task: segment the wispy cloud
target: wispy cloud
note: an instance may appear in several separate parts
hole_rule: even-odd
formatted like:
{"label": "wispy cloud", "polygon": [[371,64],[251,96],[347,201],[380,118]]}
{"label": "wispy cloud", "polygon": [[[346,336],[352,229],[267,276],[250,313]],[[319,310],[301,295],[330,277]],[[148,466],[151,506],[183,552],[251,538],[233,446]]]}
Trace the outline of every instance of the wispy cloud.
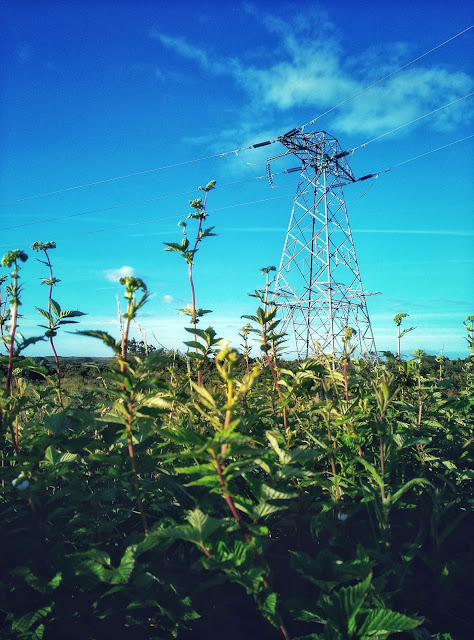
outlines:
{"label": "wispy cloud", "polygon": [[[343,48],[336,30],[324,10],[314,9],[311,16],[294,15],[289,21],[262,11],[248,2],[243,8],[249,15],[271,34],[275,43],[271,54],[255,51],[253,57],[243,53],[241,58],[223,56],[217,51],[197,46],[181,37],[173,36],[154,30],[151,36],[178,55],[192,61],[207,73],[217,76],[231,76],[247,96],[254,114],[265,116],[267,123],[269,114],[279,118],[294,107],[306,107],[317,116],[356,93],[416,55],[415,47],[407,43],[395,42],[372,47],[356,55]],[[420,63],[376,86],[335,112],[332,117],[332,125],[344,133],[378,134],[402,124],[469,93],[474,82],[468,74],[439,67],[427,67]],[[423,124],[448,131],[469,117],[468,106],[465,101],[433,116]],[[249,120],[247,110],[242,121]]]}
{"label": "wispy cloud", "polygon": [[23,41],[19,42],[16,48],[15,53],[18,59],[22,62],[27,62],[33,57],[34,53],[32,45],[27,42]]}
{"label": "wispy cloud", "polygon": [[114,269],[110,269],[105,271],[105,275],[106,279],[112,282],[117,282],[121,277],[125,277],[134,276],[135,272],[133,268],[125,265],[121,267]]}

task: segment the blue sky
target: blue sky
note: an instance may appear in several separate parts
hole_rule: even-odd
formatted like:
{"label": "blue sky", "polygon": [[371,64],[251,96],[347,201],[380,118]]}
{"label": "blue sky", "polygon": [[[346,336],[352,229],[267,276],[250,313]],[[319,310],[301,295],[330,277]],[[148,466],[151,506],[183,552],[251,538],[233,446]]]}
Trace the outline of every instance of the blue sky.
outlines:
{"label": "blue sky", "polygon": [[[467,2],[276,2],[67,2],[0,1],[0,254],[15,248],[27,249],[33,241],[56,240],[57,248],[51,255],[59,283],[53,295],[63,307],[87,312],[78,328],[97,328],[118,335],[116,316],[117,275],[132,273],[144,279],[153,295],[140,320],[150,342],[178,349],[185,338],[185,319],[176,312],[191,300],[185,264],[177,255],[163,252],[163,243],[181,240],[177,222],[189,213],[188,200],[200,196],[197,187],[215,178],[218,188],[208,197],[209,223],[219,235],[206,241],[196,257],[195,275],[198,306],[214,310],[206,319],[237,347],[242,314],[253,313],[256,301],[246,295],[263,284],[258,268],[279,263],[299,173],[275,176],[273,189],[266,179],[265,159],[285,150],[279,143],[238,154],[227,152],[276,137],[318,116],[474,23]],[[344,191],[365,290],[383,292],[367,301],[378,350],[396,349],[394,314],[408,312],[407,325],[418,327],[404,338],[406,354],[417,348],[453,356],[467,355],[462,320],[474,311],[473,281],[474,225],[472,206],[472,138],[400,166],[395,165],[473,134],[472,96],[358,150],[349,159],[356,177],[394,167],[374,180],[347,186]],[[473,29],[318,120],[313,129],[329,131],[345,149],[353,148],[472,92]],[[45,270],[32,251],[22,273],[24,287],[21,328],[25,336],[38,334],[35,306],[46,307],[46,288],[38,285]],[[95,341],[65,333],[56,340],[62,355],[99,355],[108,353]],[[274,174],[299,163],[288,158],[271,163]],[[48,354],[46,343],[31,348],[30,354]],[[68,188],[100,181],[98,185],[63,191]],[[134,172],[142,175],[108,181]],[[177,167],[142,173],[171,164]]]}

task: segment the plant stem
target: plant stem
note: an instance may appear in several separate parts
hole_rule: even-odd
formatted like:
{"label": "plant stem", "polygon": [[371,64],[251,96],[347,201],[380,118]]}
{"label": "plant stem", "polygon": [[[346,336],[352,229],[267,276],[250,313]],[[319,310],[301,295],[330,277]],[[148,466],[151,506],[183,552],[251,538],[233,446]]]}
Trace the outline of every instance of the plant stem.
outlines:
{"label": "plant stem", "polygon": [[[128,450],[131,463],[136,501],[140,514],[145,535],[148,535],[149,531],[147,520],[140,495],[135,453],[134,452],[132,428],[133,420],[133,412],[134,392],[130,390],[128,405],[128,417],[126,426]],[[121,373],[125,373],[126,366],[127,350],[131,315],[133,304],[133,298],[130,298],[127,311],[127,316],[124,330],[122,346],[122,359],[120,363],[120,369]],[[125,385],[122,384],[122,390],[125,391]]]}
{"label": "plant stem", "polygon": [[[225,499],[234,518],[239,525],[245,539],[248,544],[252,543],[252,538],[249,533],[241,515],[236,508],[232,498],[227,492],[226,483],[222,473],[222,467],[217,457],[216,453],[212,451],[212,456],[215,464],[222,490],[224,499]],[[279,627],[285,640],[291,640],[285,624],[281,617],[279,620],[280,624]],[[263,575],[263,583],[266,589],[270,587],[267,577]],[[254,550],[254,555],[256,554],[256,550]]]}
{"label": "plant stem", "polygon": [[[7,391],[11,397],[13,394],[13,382],[12,378],[13,370],[14,343],[17,326],[17,320],[18,306],[17,302],[13,300],[11,307],[11,323],[10,334],[9,355],[8,353],[9,360],[7,374],[7,379],[6,383]],[[14,289],[18,288],[17,287],[17,279],[18,278],[14,277]]]}
{"label": "plant stem", "polygon": [[238,524],[242,532],[247,543],[250,544],[252,539],[248,531],[244,521],[242,517],[235,507],[235,504],[231,496],[228,494],[225,480],[223,476],[221,463],[219,461],[216,453],[212,450],[211,454],[213,458],[215,464],[221,487],[223,496],[234,518]]}
{"label": "plant stem", "polygon": [[[61,408],[64,409],[61,388],[61,375],[59,359],[54,344],[53,335],[50,335],[49,338],[50,345],[54,356],[56,367],[57,378],[58,388],[58,397]],[[52,306],[51,302],[53,287],[55,282],[53,278],[52,264],[47,249],[42,249],[46,257],[46,263],[48,267],[50,276],[49,282],[48,305],[48,312],[51,317]],[[52,331],[52,323],[49,319],[49,327]]]}
{"label": "plant stem", "polygon": [[132,390],[129,397],[128,412],[128,419],[126,427],[128,448],[131,464],[133,476],[133,480],[137,504],[140,514],[145,535],[148,535],[149,531],[148,525],[142,502],[140,497],[140,493],[135,455],[134,453],[132,429],[133,415],[133,408],[134,394]]}

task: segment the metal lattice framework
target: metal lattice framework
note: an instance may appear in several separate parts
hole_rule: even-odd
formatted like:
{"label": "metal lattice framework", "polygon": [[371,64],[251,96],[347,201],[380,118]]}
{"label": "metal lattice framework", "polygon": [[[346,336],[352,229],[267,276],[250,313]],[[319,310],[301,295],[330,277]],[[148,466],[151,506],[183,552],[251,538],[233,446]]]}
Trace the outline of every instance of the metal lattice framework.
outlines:
{"label": "metal lattice framework", "polygon": [[324,132],[305,132],[294,130],[278,139],[288,150],[284,155],[291,153],[297,156],[302,163],[301,172],[274,290],[274,302],[279,309],[282,320],[282,331],[293,331],[296,344],[297,358],[303,359],[315,353],[317,344],[326,353],[340,355],[343,351],[343,340],[345,329],[350,326],[358,331],[352,342],[360,356],[371,358],[376,357],[376,349],[366,303],[367,293],[363,289],[343,192],[343,186],[356,180],[346,160],[347,152],[343,152],[336,139]]}

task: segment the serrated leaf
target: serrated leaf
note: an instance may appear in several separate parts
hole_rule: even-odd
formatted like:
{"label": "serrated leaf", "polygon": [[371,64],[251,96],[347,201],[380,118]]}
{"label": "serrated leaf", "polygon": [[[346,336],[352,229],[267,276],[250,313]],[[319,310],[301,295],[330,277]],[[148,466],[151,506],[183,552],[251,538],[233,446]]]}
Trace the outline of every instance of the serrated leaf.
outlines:
{"label": "serrated leaf", "polygon": [[75,334],[99,339],[107,346],[112,348],[116,353],[120,353],[121,351],[119,344],[115,340],[111,335],[106,332],[102,331],[92,330],[85,331],[79,331]]}
{"label": "serrated leaf", "polygon": [[419,625],[421,621],[387,609],[378,609],[370,612],[365,619],[363,623],[358,630],[358,636],[362,638],[372,638],[383,637],[391,633],[396,632],[407,631],[413,629]]}
{"label": "serrated leaf", "polygon": [[45,318],[47,319],[50,324],[50,325],[54,325],[54,319],[52,315],[52,314],[45,310],[37,307],[35,307],[38,312],[41,315]]}
{"label": "serrated leaf", "polygon": [[358,463],[359,462],[364,466],[380,487],[384,486],[384,483],[381,477],[375,469],[368,461],[361,457],[359,458],[358,459]]}
{"label": "serrated leaf", "polygon": [[187,518],[188,522],[199,535],[202,542],[218,528],[221,526],[221,521],[209,516],[198,509],[196,509],[189,513]]}
{"label": "serrated leaf", "polygon": [[181,244],[177,243],[164,243],[166,246],[164,250],[167,251],[174,251],[181,252],[183,251],[183,247]]}
{"label": "serrated leaf", "polygon": [[121,559],[119,566],[104,573],[104,581],[110,584],[127,584],[135,566],[135,558],[134,553],[137,545],[132,545],[127,548]]}
{"label": "serrated leaf", "polygon": [[44,459],[48,462],[53,465],[57,464],[58,461],[59,463],[60,456],[59,451],[55,450],[51,445],[46,449]]}
{"label": "serrated leaf", "polygon": [[287,500],[295,497],[298,495],[295,493],[286,493],[275,489],[266,484],[262,483],[260,486],[260,496],[266,499],[277,500],[277,499],[282,500]]}
{"label": "serrated leaf", "polygon": [[190,333],[194,335],[194,334],[198,336],[202,339],[206,341],[207,344],[209,337],[207,331],[200,329],[195,328],[185,327],[185,330]]}
{"label": "serrated leaf", "polygon": [[44,624],[40,624],[34,631],[31,640],[43,640],[45,628]]}
{"label": "serrated leaf", "polygon": [[371,579],[370,573],[365,580],[354,586],[341,588],[337,591],[333,591],[330,595],[323,595],[321,598],[321,610],[323,611],[327,621],[332,623],[340,633],[341,637],[351,637],[355,631],[357,615],[365,599]]}
{"label": "serrated leaf", "polygon": [[265,618],[267,618],[276,628],[279,624],[279,617],[276,611],[277,603],[277,594],[273,592],[267,595],[261,606],[261,611]]}
{"label": "serrated leaf", "polygon": [[70,452],[66,452],[61,455],[59,459],[59,463],[66,463],[71,462],[77,459],[78,455]]}
{"label": "serrated leaf", "polygon": [[56,316],[60,317],[59,316],[61,312],[61,308],[59,304],[54,300],[51,297],[50,301],[51,307]]}
{"label": "serrated leaf", "polygon": [[251,514],[253,518],[257,520],[263,518],[276,512],[284,510],[287,507],[274,505],[265,502],[261,502],[252,509]]}
{"label": "serrated leaf", "polygon": [[195,381],[190,380],[190,383],[192,387],[201,397],[205,399],[209,407],[215,408],[216,406],[215,400],[205,387],[201,386],[194,382]]}
{"label": "serrated leaf", "polygon": [[74,317],[78,317],[82,316],[87,315],[87,314],[78,310],[61,310],[59,317],[60,319]]}
{"label": "serrated leaf", "polygon": [[207,351],[207,347],[204,345],[196,341],[185,341],[182,343],[191,348],[195,348],[198,349],[204,353]]}
{"label": "serrated leaf", "polygon": [[161,433],[172,441],[178,444],[185,444],[191,446],[201,447],[207,445],[207,437],[191,429],[183,427],[176,427],[174,428],[165,428],[161,429]]}
{"label": "serrated leaf", "polygon": [[390,497],[390,503],[393,504],[399,500],[402,495],[415,485],[419,484],[433,486],[431,482],[426,479],[422,478],[415,478],[410,480],[404,485],[395,493]]}
{"label": "serrated leaf", "polygon": [[35,611],[30,612],[17,619],[13,621],[12,625],[12,629],[25,633],[38,621],[42,618],[46,617],[50,613],[52,609],[52,604],[38,609]]}

